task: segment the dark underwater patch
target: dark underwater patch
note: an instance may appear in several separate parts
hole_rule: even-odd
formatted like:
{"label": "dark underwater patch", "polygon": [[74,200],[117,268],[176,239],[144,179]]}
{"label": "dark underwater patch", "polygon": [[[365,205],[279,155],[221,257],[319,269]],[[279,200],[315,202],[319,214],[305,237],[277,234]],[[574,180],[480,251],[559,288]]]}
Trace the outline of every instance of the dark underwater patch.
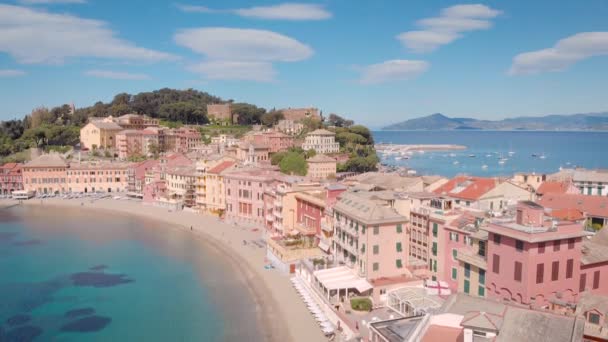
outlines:
{"label": "dark underwater patch", "polygon": [[64,316],[68,318],[75,318],[81,316],[87,316],[92,315],[95,313],[95,309],[88,307],[87,308],[83,308],[70,310],[66,312],[65,312]]}
{"label": "dark underwater patch", "polygon": [[40,327],[28,325],[29,326],[24,326],[13,329],[6,332],[4,337],[6,341],[25,342],[33,341],[37,337],[42,334],[42,330]]}
{"label": "dark underwater patch", "polygon": [[31,320],[31,316],[23,314],[19,314],[11,317],[6,320],[6,322],[9,326],[13,326],[22,325],[30,321]]}
{"label": "dark underwater patch", "polygon": [[61,331],[68,332],[94,332],[99,331],[103,329],[111,322],[111,318],[102,316],[90,316],[88,317],[82,318],[72,322],[66,324],[61,327]]}
{"label": "dark underwater patch", "polygon": [[73,273],[70,277],[74,286],[89,287],[95,287],[99,288],[104,287],[111,287],[123,284],[134,282],[124,274],[108,274],[100,272],[80,272],[78,273]]}
{"label": "dark underwater patch", "polygon": [[102,265],[97,265],[90,268],[89,270],[94,271],[102,271],[108,268],[106,265],[100,264]]}
{"label": "dark underwater patch", "polygon": [[13,245],[18,246],[31,246],[38,245],[42,243],[42,241],[38,239],[29,239],[31,240],[18,241],[13,243]]}

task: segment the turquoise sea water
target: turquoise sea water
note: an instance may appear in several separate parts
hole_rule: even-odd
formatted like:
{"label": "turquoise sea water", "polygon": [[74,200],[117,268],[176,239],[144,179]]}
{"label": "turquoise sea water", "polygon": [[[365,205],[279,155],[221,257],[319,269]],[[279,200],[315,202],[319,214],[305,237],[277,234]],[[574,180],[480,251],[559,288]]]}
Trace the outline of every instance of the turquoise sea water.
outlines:
{"label": "turquoise sea water", "polygon": [[[576,166],[588,168],[608,168],[608,132],[549,132],[527,131],[373,131],[375,142],[399,144],[455,144],[468,146],[466,151],[447,151],[416,153],[406,160],[395,160],[394,156],[382,159],[385,164],[405,166],[412,168],[420,174],[437,174],[450,177],[462,173],[480,176],[512,175],[517,172],[527,172],[548,173],[557,172],[560,167],[569,168]],[[500,157],[508,159],[503,164],[499,164]],[[544,155],[544,158],[535,157],[531,154]]]}
{"label": "turquoise sea water", "polygon": [[[112,216],[74,210],[56,211],[43,208],[17,208],[0,210],[0,341],[10,340],[97,341],[208,341],[235,340],[239,336],[248,336],[247,340],[259,340],[256,330],[255,313],[247,310],[255,305],[247,299],[246,288],[231,276],[229,270],[214,251],[207,249],[187,232],[128,216]],[[234,317],[235,313],[222,309],[235,304],[230,301],[237,301],[243,317]],[[227,320],[240,320],[239,327],[227,327]]]}

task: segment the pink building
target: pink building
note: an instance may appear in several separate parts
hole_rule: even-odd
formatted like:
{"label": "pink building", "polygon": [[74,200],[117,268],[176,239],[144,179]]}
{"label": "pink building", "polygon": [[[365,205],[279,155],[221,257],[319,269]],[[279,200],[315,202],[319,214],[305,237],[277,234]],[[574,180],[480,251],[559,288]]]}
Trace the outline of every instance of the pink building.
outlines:
{"label": "pink building", "polygon": [[488,289],[487,294],[490,298],[494,297],[527,305],[546,306],[552,301],[575,302],[579,294],[581,266],[581,250],[584,237],[590,234],[579,224],[568,222],[557,222],[545,219],[544,208],[534,202],[524,201],[517,206],[516,220],[494,220],[484,229],[488,231],[488,266],[487,279]]}
{"label": "pink building", "polygon": [[224,178],[226,193],[226,220],[257,226],[264,226],[264,193],[272,181],[274,172],[266,170],[254,168],[248,169],[241,169],[225,173]]}
{"label": "pink building", "polygon": [[10,195],[14,191],[23,190],[22,165],[17,163],[6,163],[0,167],[0,193],[3,195]]}
{"label": "pink building", "polygon": [[144,156],[143,135],[142,130],[124,130],[116,133],[116,147],[118,158],[125,159],[134,156]]}
{"label": "pink building", "polygon": [[174,131],[173,133],[175,136],[175,147],[174,152],[185,153],[193,150],[197,147],[203,143],[201,134],[198,130],[190,128],[183,127]]}
{"label": "pink building", "polygon": [[145,183],[145,176],[147,172],[158,165],[160,161],[150,159],[135,164],[130,167],[128,171],[128,191],[134,194],[142,195]]}
{"label": "pink building", "polygon": [[249,136],[249,139],[254,143],[267,146],[269,150],[269,153],[274,153],[282,151],[285,151],[294,146],[294,139],[293,137],[281,132],[272,131],[263,132],[255,133]]}
{"label": "pink building", "polygon": [[40,194],[50,194],[67,192],[66,173],[68,167],[67,163],[59,154],[54,153],[50,154],[45,154],[38,157],[25,164],[22,169],[23,177],[24,190],[29,191],[34,191]]}

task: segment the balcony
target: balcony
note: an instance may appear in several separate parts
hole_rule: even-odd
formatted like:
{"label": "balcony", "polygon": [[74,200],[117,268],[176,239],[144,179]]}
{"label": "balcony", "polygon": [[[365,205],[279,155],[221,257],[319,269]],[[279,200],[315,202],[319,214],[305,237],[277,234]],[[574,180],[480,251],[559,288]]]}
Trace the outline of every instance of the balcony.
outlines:
{"label": "balcony", "polygon": [[591,323],[586,321],[584,327],[584,335],[595,337],[601,339],[608,339],[608,328],[604,327],[604,326]]}
{"label": "balcony", "polygon": [[330,233],[333,232],[333,228],[330,223],[328,223],[324,221],[322,221],[321,224],[321,228],[322,230]]}
{"label": "balcony", "polygon": [[483,257],[472,251],[468,249],[460,248],[462,249],[458,249],[456,257],[458,260],[475,266],[482,269],[487,270],[487,260]]}
{"label": "balcony", "polygon": [[266,220],[270,222],[274,221],[274,216],[269,214],[267,215],[266,216]]}

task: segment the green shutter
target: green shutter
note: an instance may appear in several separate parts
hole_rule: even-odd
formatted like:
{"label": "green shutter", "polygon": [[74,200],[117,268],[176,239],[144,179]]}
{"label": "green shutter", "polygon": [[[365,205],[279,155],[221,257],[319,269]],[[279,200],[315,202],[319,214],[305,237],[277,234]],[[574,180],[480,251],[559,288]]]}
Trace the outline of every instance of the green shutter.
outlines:
{"label": "green shutter", "polygon": [[379,268],[379,264],[377,263],[373,263],[373,271],[378,271]]}
{"label": "green shutter", "polygon": [[433,237],[437,237],[438,230],[438,226],[437,223],[433,223]]}
{"label": "green shutter", "polygon": [[397,268],[401,268],[403,267],[402,262],[402,260],[401,259],[397,259],[396,262],[396,266]]}
{"label": "green shutter", "polygon": [[464,280],[464,292],[467,294],[469,294],[470,288],[470,284],[469,280]]}
{"label": "green shutter", "polygon": [[402,233],[402,225],[400,224],[399,223],[396,227],[397,234],[398,233]]}
{"label": "green shutter", "polygon": [[456,268],[452,268],[452,279],[455,279],[453,280],[457,279],[457,270]]}
{"label": "green shutter", "polygon": [[361,233],[364,234],[365,234],[366,226],[364,225],[362,225],[361,229]]}
{"label": "green shutter", "polygon": [[485,288],[483,286],[479,286],[478,289],[478,296],[481,297],[485,297]]}
{"label": "green shutter", "polygon": [[435,260],[433,260],[433,272],[437,272],[437,261]]}
{"label": "green shutter", "polygon": [[432,248],[432,252],[433,256],[436,256],[437,254],[437,243],[435,242],[433,242]]}
{"label": "green shutter", "polygon": [[455,249],[452,250],[452,255],[455,260],[457,257],[457,250]]}
{"label": "green shutter", "polygon": [[363,253],[365,253],[365,244],[362,244],[361,251]]}
{"label": "green shutter", "polygon": [[374,245],[373,248],[373,254],[375,255],[379,254],[379,247],[378,245]]}
{"label": "green shutter", "polygon": [[402,246],[401,242],[397,242],[396,244],[396,248],[397,252],[402,252]]}
{"label": "green shutter", "polygon": [[485,270],[481,269],[479,269],[479,284],[480,284],[484,285],[485,283]]}
{"label": "green shutter", "polygon": [[470,278],[470,272],[471,268],[470,264],[466,263],[465,264],[464,270],[464,274],[466,278]]}

